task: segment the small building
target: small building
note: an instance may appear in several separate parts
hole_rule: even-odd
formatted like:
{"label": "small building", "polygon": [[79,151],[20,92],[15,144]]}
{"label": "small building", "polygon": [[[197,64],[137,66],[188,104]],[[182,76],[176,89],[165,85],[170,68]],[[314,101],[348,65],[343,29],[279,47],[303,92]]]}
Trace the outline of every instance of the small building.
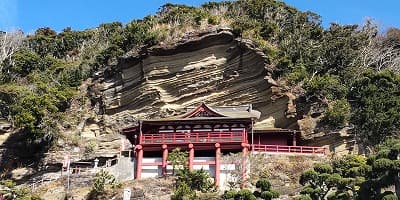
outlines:
{"label": "small building", "polygon": [[300,138],[300,131],[276,128],[264,129],[256,128],[255,124],[260,117],[261,113],[253,109],[251,105],[239,106],[229,106],[211,107],[202,102],[197,108],[192,108],[185,114],[162,119],[140,120],[138,126],[129,127],[121,131],[134,146],[136,159],[135,176],[136,179],[166,175],[170,168],[167,161],[168,153],[178,147],[183,150],[189,152],[189,159],[188,163],[191,170],[200,169],[208,170],[210,174],[214,179],[217,186],[221,186],[226,183],[221,182],[221,177],[227,176],[226,172],[227,168],[221,161],[221,155],[224,154],[242,152],[245,156],[250,151],[274,153],[294,153],[317,154],[325,154],[325,149],[318,147],[307,147],[297,146],[297,142]]}

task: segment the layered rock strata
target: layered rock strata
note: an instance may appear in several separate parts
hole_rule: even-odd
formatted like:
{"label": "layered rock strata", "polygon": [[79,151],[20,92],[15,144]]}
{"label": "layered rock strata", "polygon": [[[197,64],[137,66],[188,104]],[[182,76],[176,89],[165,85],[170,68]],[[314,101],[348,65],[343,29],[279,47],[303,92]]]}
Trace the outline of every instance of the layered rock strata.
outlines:
{"label": "layered rock strata", "polygon": [[[260,121],[275,127],[288,128],[295,126],[296,122],[292,114],[295,109],[292,102],[293,98],[280,91],[279,87],[271,77],[272,69],[268,67],[266,56],[249,42],[234,38],[233,34],[227,30],[198,36],[169,47],[155,47],[143,50],[137,55],[121,59],[116,66],[111,67],[103,73],[101,77],[97,79],[92,87],[94,95],[96,93],[104,113],[106,126],[114,130],[134,123],[139,118],[146,118],[163,117],[181,113],[185,107],[198,105],[201,101],[213,106],[251,104],[256,109],[262,112]],[[265,121],[272,120],[272,124]]]}

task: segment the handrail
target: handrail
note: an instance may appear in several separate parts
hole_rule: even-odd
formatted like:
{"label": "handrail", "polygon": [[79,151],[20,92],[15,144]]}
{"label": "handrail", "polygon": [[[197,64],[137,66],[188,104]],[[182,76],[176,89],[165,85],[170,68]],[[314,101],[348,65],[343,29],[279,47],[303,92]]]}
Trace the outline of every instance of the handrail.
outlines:
{"label": "handrail", "polygon": [[324,147],[304,146],[294,146],[274,145],[267,145],[255,144],[254,147],[254,151],[262,152],[266,152],[285,153],[290,153],[309,154],[319,154],[326,155],[327,149]]}
{"label": "handrail", "polygon": [[186,133],[178,132],[166,133],[148,134],[144,134],[140,137],[143,144],[149,144],[180,143],[204,143],[227,142],[243,142],[245,133],[244,131],[230,131],[212,132],[209,131],[205,132],[190,132]]}

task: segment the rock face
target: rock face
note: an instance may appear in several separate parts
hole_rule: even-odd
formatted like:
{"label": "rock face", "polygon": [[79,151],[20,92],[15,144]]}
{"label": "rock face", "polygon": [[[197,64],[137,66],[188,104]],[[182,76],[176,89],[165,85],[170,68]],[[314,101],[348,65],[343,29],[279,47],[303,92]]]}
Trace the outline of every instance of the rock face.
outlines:
{"label": "rock face", "polygon": [[188,39],[173,46],[145,48],[135,56],[126,57],[120,60],[116,66],[111,67],[95,80],[95,84],[91,87],[93,96],[99,99],[99,106],[104,114],[104,122],[107,128],[117,130],[133,123],[139,118],[149,118],[170,116],[182,112],[184,107],[197,106],[201,101],[213,106],[228,105],[253,104],[254,108],[262,112],[261,121],[275,122],[274,127],[290,128],[296,125],[296,121],[291,114],[294,109],[291,97],[283,92],[271,77],[272,70],[266,62],[266,56],[249,42],[234,38],[233,34],[228,31],[220,31],[200,35],[192,36]]}

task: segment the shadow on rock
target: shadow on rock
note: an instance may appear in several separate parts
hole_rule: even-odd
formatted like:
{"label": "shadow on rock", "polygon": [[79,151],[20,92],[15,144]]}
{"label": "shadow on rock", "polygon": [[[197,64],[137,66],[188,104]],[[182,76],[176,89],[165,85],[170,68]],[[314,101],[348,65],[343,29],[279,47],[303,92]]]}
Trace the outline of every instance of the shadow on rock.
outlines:
{"label": "shadow on rock", "polygon": [[[11,134],[6,140],[0,148],[0,179],[14,179],[18,182],[26,179],[35,172],[39,170],[41,161],[43,159],[44,155],[49,149],[55,138],[51,135],[46,135],[40,138],[33,137],[33,134],[29,133],[26,131],[21,130]],[[16,178],[12,171],[21,168],[25,168],[30,170],[22,170],[17,174]]]}

